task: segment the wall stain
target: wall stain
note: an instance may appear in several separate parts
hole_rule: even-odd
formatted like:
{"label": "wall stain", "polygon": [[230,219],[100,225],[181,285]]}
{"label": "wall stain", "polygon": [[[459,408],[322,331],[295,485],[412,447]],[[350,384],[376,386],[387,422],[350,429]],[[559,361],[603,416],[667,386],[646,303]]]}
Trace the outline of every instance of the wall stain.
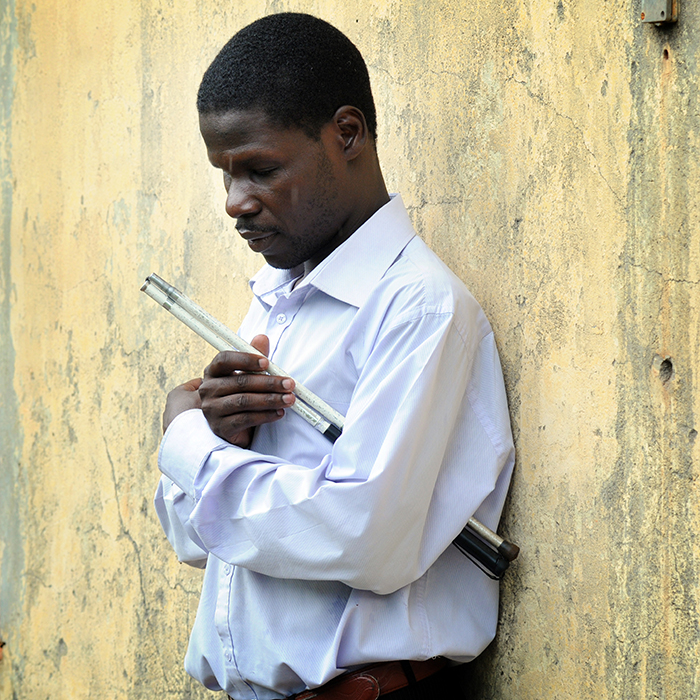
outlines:
{"label": "wall stain", "polygon": [[18,29],[14,0],[0,0],[0,145],[0,384],[3,388],[0,415],[0,554],[0,637],[6,644],[2,665],[11,667],[11,673],[5,673],[0,665],[0,694],[8,698],[17,686],[13,681],[24,674],[24,659],[19,643],[20,631],[25,618],[23,612],[25,597],[24,575],[25,569],[24,496],[25,483],[20,459],[23,433],[19,415],[19,401],[15,388],[15,367],[16,349],[14,343],[12,301],[16,291],[13,284],[12,267],[14,253],[12,227],[14,197],[12,156],[13,152],[13,113],[16,73],[15,53],[18,46]]}

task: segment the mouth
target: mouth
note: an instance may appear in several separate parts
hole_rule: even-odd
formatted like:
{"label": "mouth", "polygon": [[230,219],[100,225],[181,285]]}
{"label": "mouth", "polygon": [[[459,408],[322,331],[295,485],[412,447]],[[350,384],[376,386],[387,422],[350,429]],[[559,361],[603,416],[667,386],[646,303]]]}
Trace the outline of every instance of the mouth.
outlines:
{"label": "mouth", "polygon": [[246,240],[250,249],[257,253],[260,253],[266,250],[272,242],[274,237],[278,234],[278,230],[267,230],[247,229],[242,227],[237,229],[242,238]]}

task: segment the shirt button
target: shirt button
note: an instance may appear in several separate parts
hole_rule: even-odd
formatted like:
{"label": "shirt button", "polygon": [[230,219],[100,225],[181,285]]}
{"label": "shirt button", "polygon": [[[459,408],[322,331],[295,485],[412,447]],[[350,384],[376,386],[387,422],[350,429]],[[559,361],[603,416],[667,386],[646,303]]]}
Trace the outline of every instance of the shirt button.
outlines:
{"label": "shirt button", "polygon": [[226,652],[225,657],[228,662],[231,662],[232,660],[232,655],[228,652]]}
{"label": "shirt button", "polygon": [[285,314],[281,313],[277,315],[276,320],[278,324],[282,324],[286,322],[287,318]]}
{"label": "shirt button", "polygon": [[231,570],[231,568],[227,563],[224,568],[224,572],[226,575],[230,574]]}

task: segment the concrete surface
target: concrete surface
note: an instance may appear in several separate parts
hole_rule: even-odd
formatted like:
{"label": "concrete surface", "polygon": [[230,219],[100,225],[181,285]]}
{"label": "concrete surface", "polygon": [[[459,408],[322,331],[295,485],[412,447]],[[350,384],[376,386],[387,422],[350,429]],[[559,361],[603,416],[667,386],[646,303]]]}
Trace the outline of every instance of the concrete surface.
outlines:
{"label": "concrete surface", "polygon": [[223,211],[223,188],[200,143],[194,100],[201,73],[231,33],[264,13],[291,9],[313,12],[335,23],[357,43],[368,60],[378,105],[380,154],[391,191],[401,191],[420,234],[472,289],[494,324],[508,387],[519,458],[503,530],[522,546],[522,555],[503,582],[502,622],[496,642],[464,674],[475,700],[700,698],[698,608],[698,387],[700,279],[700,106],[698,101],[699,9],[685,2],[675,28],[640,24],[640,3],[614,0],[333,2],[126,0],[0,0],[0,384],[0,637],[7,642],[0,668],[0,698],[17,700],[211,698],[183,673],[182,661],[202,575],[175,563],[152,510],[161,405],[168,388],[201,372],[212,352],[137,290],[144,277],[155,270],[234,327],[247,307],[247,281],[261,262],[240,244]]}

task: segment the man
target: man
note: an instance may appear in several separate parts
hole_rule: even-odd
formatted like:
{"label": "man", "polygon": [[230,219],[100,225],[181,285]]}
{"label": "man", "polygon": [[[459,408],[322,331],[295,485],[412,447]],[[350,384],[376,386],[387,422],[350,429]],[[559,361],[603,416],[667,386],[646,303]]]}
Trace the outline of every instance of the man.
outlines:
{"label": "man", "polygon": [[266,358],[237,352],[219,353],[199,378],[171,391],[166,405],[156,509],[180,560],[206,567],[202,595],[186,658],[186,670],[210,689],[226,691],[232,698],[265,700],[293,696],[349,699],[459,697],[459,691],[445,661],[465,662],[479,654],[496,633],[498,587],[450,543],[472,515],[496,528],[513,466],[513,449],[504,389],[492,331],[479,306],[461,284],[414,233],[400,198],[388,196],[377,157],[375,111],[366,66],[355,46],[331,25],[307,15],[286,13],[263,18],[235,34],[207,70],[197,95],[201,130],[211,163],[223,172],[227,210],[242,237],[268,264],[250,281],[254,298],[239,333],[347,418],[343,432],[334,445],[287,408],[295,402],[293,379],[265,375]]}

